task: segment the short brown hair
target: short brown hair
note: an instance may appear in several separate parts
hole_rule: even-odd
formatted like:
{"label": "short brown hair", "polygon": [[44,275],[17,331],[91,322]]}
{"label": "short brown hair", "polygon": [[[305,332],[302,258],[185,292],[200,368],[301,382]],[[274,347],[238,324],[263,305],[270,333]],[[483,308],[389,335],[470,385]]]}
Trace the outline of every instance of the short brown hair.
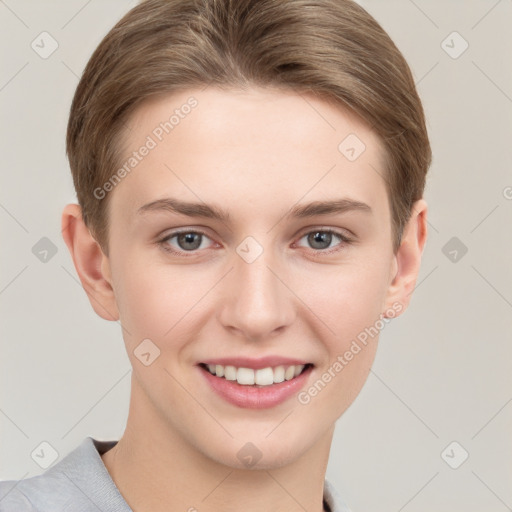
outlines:
{"label": "short brown hair", "polygon": [[66,148],[83,219],[106,253],[108,244],[107,197],[100,201],[94,192],[110,178],[120,162],[120,138],[128,117],[142,101],[152,96],[209,84],[221,87],[272,86],[317,94],[351,110],[370,125],[383,143],[385,164],[384,177],[390,202],[395,251],[399,247],[404,226],[410,218],[412,203],[423,196],[426,174],[431,162],[431,152],[423,110],[410,69],[400,51],[373,17],[352,0],[145,0],[126,14],[107,34],[89,60],[74,95],[67,130]]}

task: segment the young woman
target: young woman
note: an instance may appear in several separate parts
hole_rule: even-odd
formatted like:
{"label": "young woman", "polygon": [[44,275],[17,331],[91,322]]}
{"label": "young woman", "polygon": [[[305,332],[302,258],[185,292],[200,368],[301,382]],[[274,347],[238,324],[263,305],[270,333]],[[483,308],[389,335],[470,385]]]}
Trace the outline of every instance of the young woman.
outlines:
{"label": "young woman", "polygon": [[426,234],[427,205],[422,197],[431,154],[422,107],[406,60],[380,26],[363,8],[348,0],[146,0],[129,12],[106,36],[91,58],[76,90],[68,122],[67,149],[79,203],[65,206],[62,232],[84,288],[96,313],[107,320],[120,321],[127,352],[133,367],[129,419],[120,441],[101,441],[89,437],[69,455],[38,477],[0,484],[0,510],[205,511],[349,511],[325,476],[335,423],[358,395],[371,369],[381,328],[406,309],[418,275]]}

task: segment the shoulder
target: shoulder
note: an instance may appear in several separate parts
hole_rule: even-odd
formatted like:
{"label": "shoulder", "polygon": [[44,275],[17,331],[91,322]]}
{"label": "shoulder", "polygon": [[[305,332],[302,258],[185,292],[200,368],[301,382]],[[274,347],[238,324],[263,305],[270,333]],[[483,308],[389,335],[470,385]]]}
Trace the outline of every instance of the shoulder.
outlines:
{"label": "shoulder", "polygon": [[20,480],[0,481],[0,512],[53,512],[71,509],[75,512],[84,512],[101,510],[105,512],[115,511],[129,511],[129,509],[111,480],[106,469],[101,460],[100,455],[115,444],[115,441],[99,441],[87,436],[80,445],[56,464],[48,469],[42,474]]}
{"label": "shoulder", "polygon": [[17,487],[21,481],[0,481],[0,511],[3,512],[17,511],[22,512],[31,512],[35,510],[26,496]]}
{"label": "shoulder", "polygon": [[63,483],[53,475],[46,473],[21,480],[0,481],[0,512],[44,512],[52,510],[61,510],[67,500],[66,495],[60,492],[63,488]]}

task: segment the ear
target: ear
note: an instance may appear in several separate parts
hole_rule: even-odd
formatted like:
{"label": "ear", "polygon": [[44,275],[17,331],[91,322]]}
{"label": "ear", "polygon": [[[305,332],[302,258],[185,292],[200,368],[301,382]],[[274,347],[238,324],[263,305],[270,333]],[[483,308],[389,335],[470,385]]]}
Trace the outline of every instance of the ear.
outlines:
{"label": "ear", "polygon": [[103,252],[98,242],[94,239],[82,218],[80,205],[76,204],[67,204],[63,211],[61,228],[64,240],[70,252],[76,270],[85,291],[95,312],[101,317],[107,320],[116,321],[120,318],[112,285],[109,259]]}
{"label": "ear", "polygon": [[403,235],[399,249],[394,257],[390,279],[390,283],[385,303],[386,311],[392,310],[396,313],[392,316],[384,313],[383,316],[391,318],[398,316],[405,311],[409,304],[417,279],[420,268],[421,260],[427,237],[427,204],[424,199],[420,199],[413,204],[410,218],[404,229]]}

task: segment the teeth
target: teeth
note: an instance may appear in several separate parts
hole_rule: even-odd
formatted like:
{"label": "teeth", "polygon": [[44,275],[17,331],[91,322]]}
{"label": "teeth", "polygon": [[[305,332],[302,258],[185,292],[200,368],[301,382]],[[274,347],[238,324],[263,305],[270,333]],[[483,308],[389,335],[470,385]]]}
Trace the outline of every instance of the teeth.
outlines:
{"label": "teeth", "polygon": [[237,369],[233,366],[226,366],[224,369],[224,376],[226,380],[233,380],[231,381],[237,380]]}
{"label": "teeth", "polygon": [[259,385],[265,386],[273,384],[273,372],[272,368],[268,367],[269,368],[259,369],[255,371],[255,382],[258,386]]}
{"label": "teeth", "polygon": [[239,384],[248,385],[253,385],[255,382],[255,374],[254,370],[247,368],[238,368],[237,373],[237,381]]}
{"label": "teeth", "polygon": [[219,377],[224,377],[226,380],[235,381],[242,385],[250,385],[267,386],[276,383],[280,383],[286,380],[288,381],[301,374],[306,365],[300,365],[269,367],[256,370],[250,368],[216,365],[209,364],[207,367],[210,373]]}
{"label": "teeth", "polygon": [[294,377],[295,371],[295,367],[293,366],[291,366],[287,368],[285,372],[285,380],[290,380]]}
{"label": "teeth", "polygon": [[274,383],[279,383],[284,381],[285,377],[285,370],[284,366],[279,366],[275,368],[273,372],[274,376]]}

